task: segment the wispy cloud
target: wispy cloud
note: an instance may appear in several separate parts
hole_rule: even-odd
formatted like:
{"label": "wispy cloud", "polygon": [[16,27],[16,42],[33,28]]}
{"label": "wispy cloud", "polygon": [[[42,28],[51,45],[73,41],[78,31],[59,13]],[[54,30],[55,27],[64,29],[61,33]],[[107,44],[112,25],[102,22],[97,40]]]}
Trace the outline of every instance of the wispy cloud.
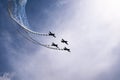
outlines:
{"label": "wispy cloud", "polygon": [[4,75],[0,76],[0,80],[12,80],[13,76],[14,76],[13,73],[4,73],[2,74]]}

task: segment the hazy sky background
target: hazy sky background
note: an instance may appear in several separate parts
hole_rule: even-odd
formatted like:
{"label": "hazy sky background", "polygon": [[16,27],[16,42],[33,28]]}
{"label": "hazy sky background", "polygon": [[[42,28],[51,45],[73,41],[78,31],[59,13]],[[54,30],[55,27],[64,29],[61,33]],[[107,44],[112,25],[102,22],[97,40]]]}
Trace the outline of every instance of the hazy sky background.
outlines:
{"label": "hazy sky background", "polygon": [[28,0],[26,8],[28,19],[31,26],[30,28],[35,31],[42,32],[48,32],[49,30],[55,32],[57,35],[57,39],[40,37],[43,40],[48,44],[51,39],[58,43],[62,46],[66,46],[59,43],[60,39],[63,38],[69,41],[69,48],[71,49],[71,53],[60,51],[56,51],[45,48],[34,44],[30,42],[21,36],[17,31],[18,26],[9,16],[7,9],[7,0],[0,0],[0,73],[9,72],[14,73],[15,80],[120,80],[120,68],[119,70],[120,65],[119,61],[120,61],[120,24],[120,0]]}

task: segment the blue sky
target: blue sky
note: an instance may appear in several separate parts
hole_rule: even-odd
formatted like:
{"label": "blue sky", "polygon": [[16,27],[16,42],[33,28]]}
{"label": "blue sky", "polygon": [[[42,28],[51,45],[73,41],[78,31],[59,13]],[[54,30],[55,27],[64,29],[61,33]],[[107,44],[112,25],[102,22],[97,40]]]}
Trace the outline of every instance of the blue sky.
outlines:
{"label": "blue sky", "polygon": [[[2,0],[4,1],[0,1],[0,5],[1,13],[0,18],[1,16],[0,23],[0,37],[1,35],[0,42],[1,40],[0,45],[1,43],[0,48],[0,54],[1,52],[0,57],[0,65],[1,63],[0,67],[0,71],[2,72],[11,70],[8,59],[7,58],[8,53],[7,55],[7,49],[6,49],[4,44],[5,44],[7,40],[6,41],[7,36],[6,38],[4,33],[6,32],[10,32],[11,30],[10,31],[10,26],[7,26],[11,24],[10,23],[8,19],[8,16],[6,12],[6,7],[5,9],[6,5],[5,7],[6,3],[6,1]],[[8,25],[5,25],[6,24]],[[6,26],[6,27],[5,28],[5,26]],[[7,28],[8,28],[8,29],[7,30]]]}
{"label": "blue sky", "polygon": [[10,17],[7,10],[7,0],[0,0],[0,45],[0,75],[6,72],[15,74],[13,80],[69,80],[119,80],[120,71],[119,67],[120,67],[119,61],[120,53],[120,16],[120,0],[28,0],[26,7],[26,11],[29,23],[30,23],[30,29],[40,32],[46,33],[50,30],[56,33],[57,37],[56,39],[49,37],[37,37],[41,42],[48,43],[54,42],[59,43],[60,47],[64,47],[65,45],[60,43],[61,37],[69,41],[68,47],[71,49],[71,53],[66,52],[62,51],[58,51],[49,49],[36,45],[22,37],[20,33],[17,30],[19,26]]}

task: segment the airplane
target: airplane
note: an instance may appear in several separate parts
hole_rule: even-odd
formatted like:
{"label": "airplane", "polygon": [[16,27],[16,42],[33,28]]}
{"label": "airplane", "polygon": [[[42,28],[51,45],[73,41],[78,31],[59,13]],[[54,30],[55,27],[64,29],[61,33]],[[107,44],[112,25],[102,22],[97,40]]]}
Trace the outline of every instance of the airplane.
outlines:
{"label": "airplane", "polygon": [[56,38],[55,34],[49,31],[48,35],[50,36],[54,36],[52,37]]}
{"label": "airplane", "polygon": [[59,45],[54,43],[54,41],[51,46],[56,46],[54,47],[59,48],[58,46]]}
{"label": "airplane", "polygon": [[68,41],[66,41],[63,39],[62,38],[61,42],[67,44],[68,46]]}
{"label": "airplane", "polygon": [[65,47],[64,48],[63,50],[65,50],[69,52],[71,52],[70,49],[69,49]]}

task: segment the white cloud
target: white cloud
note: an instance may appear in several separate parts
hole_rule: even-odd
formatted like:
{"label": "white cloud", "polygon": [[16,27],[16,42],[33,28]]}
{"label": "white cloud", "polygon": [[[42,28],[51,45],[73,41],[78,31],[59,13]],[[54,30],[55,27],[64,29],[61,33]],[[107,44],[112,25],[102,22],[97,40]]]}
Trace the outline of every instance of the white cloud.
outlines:
{"label": "white cloud", "polygon": [[64,38],[69,41],[69,46],[71,49],[71,53],[63,52],[59,51],[55,51],[43,48],[40,52],[39,48],[35,53],[37,54],[28,57],[24,56],[25,60],[14,64],[16,70],[21,78],[21,79],[26,80],[40,80],[38,79],[45,80],[96,80],[97,76],[98,78],[101,73],[106,73],[110,70],[112,70],[112,67],[117,59],[113,52],[111,51],[118,45],[120,38],[119,39],[120,30],[119,24],[120,18],[120,4],[119,0],[74,0],[67,4],[67,5],[65,9],[63,9],[64,15],[59,12],[58,15],[53,17],[55,20],[55,24],[58,28],[57,30],[56,28],[56,33],[59,33],[59,37]]}

